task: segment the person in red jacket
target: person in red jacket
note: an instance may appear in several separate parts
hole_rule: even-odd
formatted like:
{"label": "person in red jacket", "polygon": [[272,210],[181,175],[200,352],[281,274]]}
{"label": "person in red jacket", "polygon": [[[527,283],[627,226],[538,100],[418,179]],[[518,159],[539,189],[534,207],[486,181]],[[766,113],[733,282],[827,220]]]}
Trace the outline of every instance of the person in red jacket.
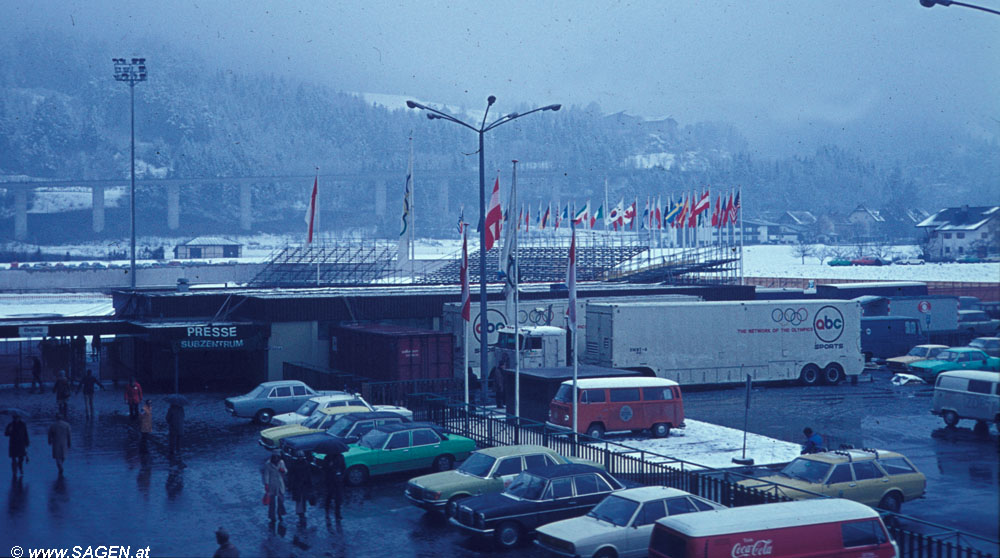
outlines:
{"label": "person in red jacket", "polygon": [[143,392],[141,387],[134,377],[131,377],[129,383],[125,389],[125,400],[129,407],[129,415],[132,420],[136,419],[139,415],[139,406],[143,399]]}

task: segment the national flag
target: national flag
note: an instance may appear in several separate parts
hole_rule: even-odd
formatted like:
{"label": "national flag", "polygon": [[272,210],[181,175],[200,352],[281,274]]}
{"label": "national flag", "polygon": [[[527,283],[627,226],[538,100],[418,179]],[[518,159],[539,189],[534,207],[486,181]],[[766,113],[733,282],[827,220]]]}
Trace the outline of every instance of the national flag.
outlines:
{"label": "national flag", "polygon": [[695,207],[695,215],[699,215],[709,209],[710,203],[710,192],[707,190],[705,190],[698,199],[697,203]]}
{"label": "national flag", "polygon": [[403,204],[403,208],[401,220],[401,231],[399,235],[398,252],[397,258],[401,268],[410,260],[411,247],[413,240],[412,222],[413,218],[413,151],[411,142],[409,160],[404,189]]}
{"label": "national flag", "polygon": [[730,191],[729,197],[724,206],[722,218],[722,227],[727,225],[731,222],[731,216],[733,201],[732,193]]}
{"label": "national flag", "polygon": [[576,283],[576,262],[575,239],[575,225],[572,225],[572,230],[571,243],[568,256],[567,273],[568,302],[567,313],[570,331],[575,333],[576,329],[576,304],[577,300]]}
{"label": "national flag", "polygon": [[467,322],[471,321],[471,300],[468,270],[467,232],[463,226],[462,235],[463,239],[462,258],[460,270],[461,292],[461,318]]}
{"label": "national flag", "polygon": [[631,205],[625,210],[623,217],[623,224],[628,224],[630,229],[634,229],[635,227],[637,204],[635,199]]}
{"label": "national flag", "polygon": [[687,195],[682,194],[679,204],[679,208],[674,218],[673,222],[674,228],[684,228],[686,224],[688,205]]}
{"label": "national flag", "polygon": [[609,212],[606,219],[607,224],[611,224],[616,231],[621,224],[624,211],[624,201],[622,200],[614,207],[610,208]]}
{"label": "national flag", "polygon": [[731,204],[729,211],[729,218],[731,222],[735,225],[737,223],[739,212],[741,207],[740,198],[740,192],[737,192],[734,204]]}
{"label": "national flag", "polygon": [[525,231],[527,232],[529,231],[530,223],[530,205],[528,205],[525,209],[524,221],[525,225]]}
{"label": "national flag", "polygon": [[[307,239],[307,243],[311,243],[313,238],[314,231],[318,222],[317,215],[318,191],[318,174],[314,180],[314,186],[311,193],[309,205],[305,217],[305,221],[308,227]],[[408,207],[404,200],[404,226],[405,224],[406,212]],[[409,186],[410,176],[408,173],[407,180],[407,193]]]}
{"label": "national flag", "polygon": [[464,204],[460,210],[460,216],[458,220],[457,229],[459,234],[462,235],[464,231]]}
{"label": "national flag", "polygon": [[550,215],[551,209],[551,204],[546,206],[544,213],[541,218],[540,229],[544,230],[548,221]]}
{"label": "national flag", "polygon": [[712,212],[711,219],[711,226],[714,228],[720,227],[721,205],[721,200],[719,195],[717,198]]}
{"label": "national flag", "polygon": [[[654,217],[656,228],[659,230],[663,228],[662,217],[662,208],[661,206],[662,198],[658,195],[656,202]],[[668,202],[669,204],[669,197]]]}
{"label": "national flag", "polygon": [[674,227],[674,223],[677,215],[680,209],[680,201],[674,202],[671,201],[670,195],[668,195],[667,205],[666,205],[663,218],[664,227]]}
{"label": "national flag", "polygon": [[572,221],[574,225],[586,224],[589,220],[589,199],[587,203],[580,209],[576,211]]}
{"label": "national flag", "polygon": [[649,230],[649,217],[650,213],[649,208],[649,200],[647,197],[647,203],[645,207],[644,212],[641,217],[640,222],[640,230]]}
{"label": "national flag", "polygon": [[[519,221],[509,223],[507,228],[504,232],[505,237],[500,253],[498,263],[498,274],[504,282],[503,291],[507,315],[513,315],[514,309],[514,295],[518,280],[517,253]],[[516,164],[512,174],[510,194],[507,206],[508,213],[512,214],[517,199],[516,184]]]}
{"label": "national flag", "polygon": [[590,227],[591,229],[595,228],[596,223],[600,220],[603,221],[604,217],[604,209],[602,204],[595,213],[591,216],[590,221]]}
{"label": "national flag", "polygon": [[[499,175],[495,182],[487,212],[485,221],[486,231],[485,237],[486,241],[485,251],[491,250],[500,238],[502,227],[502,212],[500,204],[499,189]],[[484,253],[479,257],[486,257]]]}

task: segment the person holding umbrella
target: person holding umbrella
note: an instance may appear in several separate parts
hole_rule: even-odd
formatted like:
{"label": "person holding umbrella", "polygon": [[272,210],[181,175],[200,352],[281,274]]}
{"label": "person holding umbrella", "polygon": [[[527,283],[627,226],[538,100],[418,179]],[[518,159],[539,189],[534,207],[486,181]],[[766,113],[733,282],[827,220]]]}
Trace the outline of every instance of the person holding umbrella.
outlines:
{"label": "person holding umbrella", "polygon": [[295,507],[300,523],[304,524],[306,520],[305,515],[309,498],[312,492],[312,474],[311,467],[305,458],[303,450],[296,450],[294,458],[288,466],[288,473],[289,487],[291,494],[296,506]]}
{"label": "person holding umbrella", "polygon": [[344,443],[332,439],[323,442],[316,447],[316,453],[325,454],[322,464],[326,485],[325,509],[327,520],[329,518],[331,499],[335,505],[335,518],[338,522],[342,519],[341,510],[344,491],[343,487],[346,465],[343,454],[348,448]]}
{"label": "person holding umbrella", "polygon": [[27,455],[26,451],[30,443],[26,425],[21,419],[23,412],[15,409],[10,409],[3,412],[12,416],[12,420],[7,426],[5,430],[5,436],[9,437],[9,456],[11,460],[12,474],[14,479],[16,479],[19,471],[23,478],[23,465]]}

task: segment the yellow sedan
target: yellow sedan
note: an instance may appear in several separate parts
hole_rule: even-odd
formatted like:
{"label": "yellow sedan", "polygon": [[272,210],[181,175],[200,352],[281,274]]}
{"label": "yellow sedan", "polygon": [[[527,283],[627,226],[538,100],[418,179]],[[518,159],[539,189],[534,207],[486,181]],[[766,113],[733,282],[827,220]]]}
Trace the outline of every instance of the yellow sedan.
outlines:
{"label": "yellow sedan", "polygon": [[293,424],[274,427],[263,430],[260,435],[259,444],[267,450],[278,450],[281,439],[289,437],[325,431],[340,417],[351,413],[370,412],[369,407],[359,406],[340,406],[325,408],[318,410],[308,419],[301,424]]}

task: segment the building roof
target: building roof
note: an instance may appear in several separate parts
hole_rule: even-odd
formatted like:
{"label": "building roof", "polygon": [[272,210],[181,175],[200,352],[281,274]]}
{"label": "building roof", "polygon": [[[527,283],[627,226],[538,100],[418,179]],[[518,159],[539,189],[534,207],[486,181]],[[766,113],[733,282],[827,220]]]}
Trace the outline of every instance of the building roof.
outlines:
{"label": "building roof", "polygon": [[978,206],[974,207],[965,206],[961,207],[942,209],[919,223],[915,226],[922,228],[929,228],[936,231],[973,231],[979,228],[991,219],[1000,215],[1000,206]]}
{"label": "building roof", "polygon": [[874,222],[885,222],[885,218],[881,216],[880,211],[872,210],[863,205],[859,205],[851,214],[860,212],[868,214]]}
{"label": "building roof", "polygon": [[817,219],[810,211],[786,211],[785,213],[795,225],[811,225],[817,223]]}
{"label": "building roof", "polygon": [[200,236],[181,244],[183,246],[242,246],[242,244],[222,237]]}

